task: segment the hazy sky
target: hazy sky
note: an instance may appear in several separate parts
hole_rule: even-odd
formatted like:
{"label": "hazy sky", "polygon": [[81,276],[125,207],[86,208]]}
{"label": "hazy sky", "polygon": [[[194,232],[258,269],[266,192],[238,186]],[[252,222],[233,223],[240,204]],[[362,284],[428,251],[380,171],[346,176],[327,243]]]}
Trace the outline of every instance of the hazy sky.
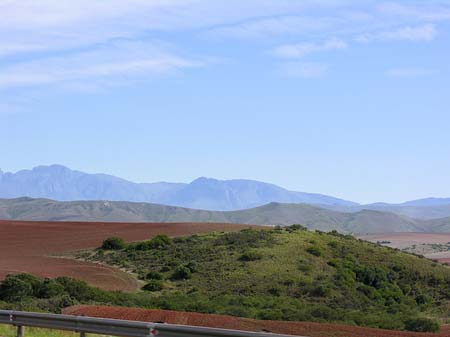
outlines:
{"label": "hazy sky", "polygon": [[200,175],[224,179],[247,178],[275,183],[290,189],[329,194],[361,202],[386,201],[392,202],[429,196],[450,197],[450,1],[271,0],[0,0],[0,169],[14,171],[43,164],[57,163],[88,172],[105,172],[139,182],[166,181],[188,182]]}

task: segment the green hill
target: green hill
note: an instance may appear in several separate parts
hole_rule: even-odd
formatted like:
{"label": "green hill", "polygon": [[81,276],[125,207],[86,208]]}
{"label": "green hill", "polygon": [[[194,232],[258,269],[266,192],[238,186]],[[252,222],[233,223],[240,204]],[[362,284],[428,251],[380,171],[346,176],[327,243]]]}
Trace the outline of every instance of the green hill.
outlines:
{"label": "green hill", "polygon": [[124,246],[120,240],[111,240],[105,243],[106,248],[76,253],[77,258],[114,265],[132,272],[142,281],[143,291],[136,294],[109,292],[91,288],[84,283],[66,278],[40,281],[28,275],[12,276],[6,279],[0,287],[0,301],[5,300],[4,307],[58,311],[63,307],[79,303],[94,304],[105,304],[224,314],[262,319],[301,321],[336,322],[358,325],[393,329],[426,330],[436,330],[435,321],[445,322],[449,316],[450,298],[450,268],[427,259],[355,239],[351,236],[333,233],[310,232],[298,225],[282,229],[254,230],[250,229],[235,233],[216,233],[170,239],[165,236],[159,236],[151,240]]}
{"label": "green hill", "polygon": [[18,198],[20,199],[0,199],[0,219],[9,220],[69,221],[149,222],[220,222],[268,225],[286,225],[294,223],[301,223],[310,229],[317,229],[325,231],[335,230],[345,233],[357,233],[361,234],[395,232],[425,232],[434,230],[434,221],[442,225],[447,224],[450,228],[450,218],[428,221],[414,219],[392,213],[370,210],[363,210],[353,213],[347,213],[335,211],[305,204],[292,204],[272,203],[254,208],[228,212],[199,210],[154,204],[112,201],[82,201],[62,202],[44,199]]}
{"label": "green hill", "polygon": [[330,321],[397,329],[404,329],[407,321],[414,317],[423,316],[441,318],[448,317],[448,306],[450,302],[450,268],[419,257],[359,240],[333,232],[328,234],[306,231],[299,225],[285,229],[267,230],[245,230],[238,233],[218,234],[173,239],[165,243],[154,239],[145,243],[133,244],[122,250],[84,253],[84,258],[130,269],[148,283],[146,287],[158,298],[161,306],[179,310],[211,312],[266,319],[303,321]]}

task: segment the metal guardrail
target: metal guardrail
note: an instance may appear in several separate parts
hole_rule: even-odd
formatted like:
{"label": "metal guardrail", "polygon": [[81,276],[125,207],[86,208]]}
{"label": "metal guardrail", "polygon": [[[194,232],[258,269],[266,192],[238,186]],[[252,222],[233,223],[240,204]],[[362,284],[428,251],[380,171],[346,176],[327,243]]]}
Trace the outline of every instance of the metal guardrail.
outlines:
{"label": "metal guardrail", "polygon": [[268,333],[249,332],[237,330],[232,330],[191,326],[143,322],[112,319],[94,318],[90,317],[37,313],[16,311],[0,310],[0,324],[7,324],[17,327],[17,337],[24,337],[24,327],[35,327],[51,329],[72,331],[80,333],[80,337],[85,337],[87,333],[123,337],[220,337],[291,337],[293,336]]}

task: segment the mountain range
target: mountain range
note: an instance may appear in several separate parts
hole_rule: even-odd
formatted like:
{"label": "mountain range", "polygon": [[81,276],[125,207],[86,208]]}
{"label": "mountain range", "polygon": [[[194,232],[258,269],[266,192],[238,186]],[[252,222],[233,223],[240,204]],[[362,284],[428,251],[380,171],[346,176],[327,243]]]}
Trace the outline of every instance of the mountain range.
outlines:
{"label": "mountain range", "polygon": [[39,166],[29,170],[23,170],[16,173],[0,173],[0,198],[15,198],[22,197],[45,198],[63,201],[84,200],[100,200],[145,202],[208,210],[237,210],[260,206],[272,202],[319,204],[349,207],[358,205],[352,202],[324,195],[309,193],[289,191],[275,185],[251,180],[220,180],[201,177],[189,183],[169,183],[165,182],[151,183],[136,183],[106,174],[90,174],[73,170],[60,165],[53,165],[49,166]]}
{"label": "mountain range", "polygon": [[[432,220],[450,217],[450,198],[431,198],[409,201],[399,204],[378,203],[362,205],[355,202],[321,194],[291,191],[275,185],[252,180],[220,180],[202,177],[188,183],[157,182],[153,183],[135,183],[114,176],[103,174],[90,174],[70,169],[59,164],[49,166],[39,166],[29,170],[22,170],[15,173],[3,173],[0,169],[0,198],[11,199],[24,197],[62,201],[113,201],[134,202],[132,209],[141,203],[147,203],[179,207],[178,211],[183,208],[192,213],[193,209],[209,211],[234,211],[256,209],[260,212],[266,208],[259,208],[270,203],[283,204],[290,204],[289,208],[295,208],[292,204],[301,204],[298,209],[311,205],[318,209],[337,212],[336,214],[351,214],[355,217],[359,217],[363,214],[393,213],[410,224],[414,223],[413,219],[424,220]],[[151,221],[143,215],[136,216],[128,214],[130,221]],[[52,217],[41,214],[38,218],[46,219]],[[278,222],[268,217],[270,223]],[[290,217],[289,221],[299,219]],[[370,213],[366,211],[374,211],[380,213]],[[180,216],[177,221],[184,221]],[[64,213],[56,216],[64,217]],[[259,222],[265,221],[260,217]]]}

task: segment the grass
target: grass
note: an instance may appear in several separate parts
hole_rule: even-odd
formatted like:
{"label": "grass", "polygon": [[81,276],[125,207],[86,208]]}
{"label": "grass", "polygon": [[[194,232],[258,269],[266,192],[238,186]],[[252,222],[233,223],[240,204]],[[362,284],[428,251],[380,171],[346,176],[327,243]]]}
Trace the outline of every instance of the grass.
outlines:
{"label": "grass", "polygon": [[[24,328],[24,336],[35,337],[78,337],[79,333],[64,331],[47,329],[35,328]],[[6,325],[0,324],[0,336],[5,337],[17,337],[17,328],[10,325]]]}

